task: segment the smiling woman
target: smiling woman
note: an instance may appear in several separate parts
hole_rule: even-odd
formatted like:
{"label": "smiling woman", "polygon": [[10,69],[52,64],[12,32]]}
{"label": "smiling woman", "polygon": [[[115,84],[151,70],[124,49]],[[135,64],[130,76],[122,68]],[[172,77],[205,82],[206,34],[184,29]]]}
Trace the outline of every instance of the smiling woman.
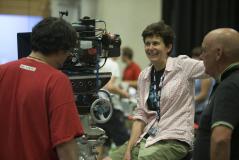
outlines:
{"label": "smiling woman", "polygon": [[192,59],[187,56],[182,56],[171,58],[170,54],[172,50],[174,35],[172,28],[163,22],[158,22],[149,25],[145,28],[142,34],[144,45],[146,55],[152,65],[144,69],[139,76],[138,81],[138,101],[134,117],[133,115],[134,122],[129,142],[111,154],[111,158],[114,160],[130,160],[128,159],[137,160],[145,159],[158,160],[181,160],[186,157],[192,145],[193,137],[194,109],[194,79],[205,77],[203,61]]}
{"label": "smiling woman", "polygon": [[170,52],[172,48],[172,46],[171,44],[167,46],[164,44],[163,40],[160,36],[156,36],[156,35],[154,36],[150,36],[146,38],[145,39],[145,51],[147,56],[150,61],[154,66],[156,70],[160,70],[164,68],[165,68],[166,62],[167,59]]}
{"label": "smiling woman", "polygon": [[[172,46],[174,37],[174,32],[171,27],[170,27],[162,22],[157,22],[159,23],[154,23],[150,25],[144,30],[142,34],[145,46],[145,51],[147,55],[148,58],[154,66],[156,70],[160,70],[164,68],[165,68],[167,59],[170,54],[172,50]],[[160,30],[156,31],[156,29],[157,28]]]}

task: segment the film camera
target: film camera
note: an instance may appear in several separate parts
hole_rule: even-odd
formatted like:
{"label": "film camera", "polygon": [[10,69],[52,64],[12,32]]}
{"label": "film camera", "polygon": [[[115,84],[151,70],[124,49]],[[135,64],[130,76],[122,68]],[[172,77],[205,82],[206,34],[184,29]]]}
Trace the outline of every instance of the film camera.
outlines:
{"label": "film camera", "polygon": [[[111,79],[111,73],[100,73],[99,70],[104,64],[100,64],[100,60],[105,62],[108,57],[115,57],[120,56],[120,50],[121,40],[119,35],[115,34],[111,34],[106,31],[106,24],[104,21],[92,19],[88,17],[84,17],[77,22],[71,25],[76,29],[78,38],[76,47],[72,51],[72,56],[67,59],[62,69],[68,76],[71,81],[75,97],[78,110],[80,114],[97,113],[101,113],[100,115],[94,114],[95,121],[99,123],[103,123],[107,118],[110,112],[108,108],[109,104],[105,99],[107,99],[110,103],[109,97],[106,91],[99,90]],[[18,58],[26,57],[30,54],[31,50],[31,46],[30,42],[31,32],[17,34],[18,50]],[[65,14],[69,14],[66,12],[61,12],[61,18]],[[100,22],[103,27],[97,27]],[[103,108],[97,106],[104,106]]]}
{"label": "film camera", "polygon": [[[67,59],[62,69],[68,76],[72,83],[73,88],[76,99],[76,103],[78,107],[78,111],[82,114],[88,113],[97,110],[94,106],[108,105],[104,99],[99,100],[99,97],[107,92],[100,90],[110,79],[112,73],[100,73],[99,70],[105,63],[101,64],[100,60],[105,62],[108,57],[115,57],[120,56],[120,50],[121,40],[119,35],[115,34],[111,34],[106,31],[106,26],[104,21],[92,19],[85,17],[78,22],[72,24],[77,32],[78,39],[76,47],[72,50],[72,56]],[[95,26],[99,23],[104,24],[104,28],[98,28]],[[99,112],[107,111],[101,108]]]}
{"label": "film camera", "polygon": [[[100,89],[111,79],[111,73],[103,73],[99,72],[100,68],[104,65],[108,57],[115,57],[120,56],[120,50],[121,40],[119,35],[115,34],[111,34],[106,31],[106,22],[99,20],[91,19],[88,17],[84,17],[77,22],[72,24],[75,29],[77,33],[78,38],[76,47],[72,50],[72,56],[68,58],[63,66],[62,70],[66,73],[71,81],[75,97],[78,110],[81,115],[90,113],[90,116],[85,115],[81,116],[81,120],[83,123],[85,134],[84,136],[78,139],[78,144],[81,149],[79,159],[84,160],[96,160],[98,152],[96,150],[96,146],[103,145],[107,137],[104,130],[100,128],[95,126],[95,123],[104,123],[108,121],[112,115],[113,110],[110,93],[105,90]],[[98,23],[104,24],[104,28],[98,28],[97,25]],[[103,62],[102,64],[100,60]]]}
{"label": "film camera", "polygon": [[[81,120],[84,126],[85,134],[77,140],[81,150],[79,160],[96,160],[97,152],[95,147],[103,144],[106,138],[104,130],[95,126],[95,123],[106,123],[110,118],[113,111],[110,94],[106,90],[100,89],[111,79],[111,72],[104,73],[98,72],[103,65],[108,57],[115,57],[120,56],[120,50],[121,40],[119,35],[115,34],[111,34],[106,31],[106,24],[104,21],[92,19],[88,17],[84,17],[77,22],[72,24],[77,32],[78,39],[76,47],[72,50],[72,54],[65,62],[61,69],[68,76],[71,81],[78,110],[81,116]],[[18,33],[17,36],[19,58],[20,58],[30,55],[31,48],[30,41],[31,33]],[[100,22],[105,27],[97,27]],[[103,60],[103,64],[99,61]]]}

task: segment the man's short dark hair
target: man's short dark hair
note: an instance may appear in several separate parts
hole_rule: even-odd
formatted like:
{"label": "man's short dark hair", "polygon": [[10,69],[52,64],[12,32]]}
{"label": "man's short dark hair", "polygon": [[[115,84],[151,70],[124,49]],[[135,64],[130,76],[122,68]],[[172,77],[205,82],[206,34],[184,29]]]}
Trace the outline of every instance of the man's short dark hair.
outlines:
{"label": "man's short dark hair", "polygon": [[146,27],[142,33],[143,41],[145,42],[146,37],[155,36],[153,35],[159,36],[161,37],[165,45],[168,46],[171,44],[173,44],[174,35],[174,31],[173,30],[170,26],[166,24],[162,21],[155,23],[153,23],[151,24]]}
{"label": "man's short dark hair", "polygon": [[48,55],[55,52],[62,51],[66,52],[69,51],[74,48],[76,44],[77,36],[75,29],[67,22],[61,18],[50,17],[45,19],[41,21],[33,28],[31,36],[31,42],[32,50],[34,51],[38,51],[45,55]]}
{"label": "man's short dark hair", "polygon": [[125,47],[123,48],[122,49],[122,56],[126,56],[127,57],[131,60],[133,59],[133,50],[129,47]]}

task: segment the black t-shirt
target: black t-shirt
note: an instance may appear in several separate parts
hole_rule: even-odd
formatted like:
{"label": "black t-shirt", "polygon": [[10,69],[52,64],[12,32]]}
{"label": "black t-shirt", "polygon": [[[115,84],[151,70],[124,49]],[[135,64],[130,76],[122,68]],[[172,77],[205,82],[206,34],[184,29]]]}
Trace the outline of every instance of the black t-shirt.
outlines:
{"label": "black t-shirt", "polygon": [[[155,111],[157,110],[156,106],[153,102],[154,96],[153,91],[153,87],[154,83],[153,85],[154,73],[154,66],[151,71],[151,81],[149,93],[149,96],[147,100],[148,108],[150,110]],[[156,90],[158,93],[159,89],[159,86],[160,80],[164,72],[165,68],[163,69],[162,69],[158,71],[155,72],[156,84],[156,88],[157,86]]]}
{"label": "black t-shirt", "polygon": [[230,160],[239,160],[239,72],[238,68],[234,67],[227,71],[222,75],[222,82],[218,86],[213,92],[209,100],[209,104],[208,105],[203,112],[201,118],[197,136],[194,149],[193,160],[210,160],[210,145],[211,129],[212,125],[218,122],[225,122],[233,127],[231,142],[231,147]]}

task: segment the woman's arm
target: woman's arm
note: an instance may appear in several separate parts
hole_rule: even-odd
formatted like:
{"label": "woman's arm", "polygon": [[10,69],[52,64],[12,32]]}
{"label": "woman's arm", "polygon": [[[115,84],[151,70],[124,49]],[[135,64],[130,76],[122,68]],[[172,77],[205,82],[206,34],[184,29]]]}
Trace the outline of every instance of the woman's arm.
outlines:
{"label": "woman's arm", "polygon": [[145,123],[143,121],[139,120],[135,120],[132,127],[130,139],[128,143],[124,158],[124,160],[131,160],[131,152],[132,148],[136,143],[140,136],[142,134],[145,127]]}
{"label": "woman's arm", "polygon": [[202,79],[201,82],[200,92],[199,94],[195,96],[195,102],[198,103],[199,103],[205,100],[208,96],[212,83],[212,79],[210,78],[206,79]]}

